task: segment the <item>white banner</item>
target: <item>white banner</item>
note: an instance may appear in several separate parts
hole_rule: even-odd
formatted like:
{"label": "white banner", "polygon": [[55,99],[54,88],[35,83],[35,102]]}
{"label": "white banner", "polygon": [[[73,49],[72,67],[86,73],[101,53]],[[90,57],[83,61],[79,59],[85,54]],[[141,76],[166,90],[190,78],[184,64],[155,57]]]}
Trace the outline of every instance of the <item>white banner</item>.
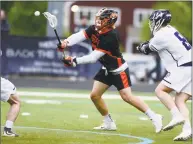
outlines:
{"label": "white banner", "polygon": [[[127,53],[123,53],[123,56],[124,58],[127,62],[128,63],[131,76],[131,79],[132,83],[136,83],[136,82],[141,80],[139,79],[145,79],[147,78],[147,74],[156,67],[156,60],[154,56],[152,55],[135,54]],[[165,71],[165,70],[161,64],[161,75],[163,75]],[[156,76],[156,72],[152,72],[154,73],[151,73],[151,77],[155,78]],[[148,82],[150,81],[152,80],[148,80]]]}

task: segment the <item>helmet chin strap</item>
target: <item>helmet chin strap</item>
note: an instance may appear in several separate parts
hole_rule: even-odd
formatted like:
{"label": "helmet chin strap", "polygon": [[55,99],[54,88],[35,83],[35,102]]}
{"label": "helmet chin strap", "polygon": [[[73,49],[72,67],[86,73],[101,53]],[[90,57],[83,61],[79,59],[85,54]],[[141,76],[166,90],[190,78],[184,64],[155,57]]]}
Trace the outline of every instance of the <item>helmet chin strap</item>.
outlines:
{"label": "helmet chin strap", "polygon": [[154,24],[152,29],[151,26],[152,25],[149,21],[149,27],[151,31],[151,39],[154,35],[155,24]]}
{"label": "helmet chin strap", "polygon": [[[115,28],[115,26],[112,26],[115,24],[110,24],[106,23],[106,24],[99,28],[95,27],[95,28],[97,31],[101,31],[106,28],[108,28],[106,29],[113,27],[111,28]],[[107,25],[108,27],[106,27]],[[109,25],[110,26],[108,26],[108,25]]]}
{"label": "helmet chin strap", "polygon": [[[99,31],[103,29],[104,27],[108,25],[108,24],[105,25],[99,28],[96,27],[96,30]],[[97,26],[97,25],[96,24],[96,26]]]}
{"label": "helmet chin strap", "polygon": [[152,30],[151,35],[153,37],[155,33],[155,24]]}

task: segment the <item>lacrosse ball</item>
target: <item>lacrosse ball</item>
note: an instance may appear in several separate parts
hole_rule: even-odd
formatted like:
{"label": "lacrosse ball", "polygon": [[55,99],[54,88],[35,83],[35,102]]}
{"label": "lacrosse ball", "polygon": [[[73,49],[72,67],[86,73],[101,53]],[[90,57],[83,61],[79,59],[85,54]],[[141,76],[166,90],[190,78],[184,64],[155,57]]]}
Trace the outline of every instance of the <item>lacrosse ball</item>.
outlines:
{"label": "lacrosse ball", "polygon": [[39,11],[35,11],[34,14],[35,16],[39,16],[40,14],[40,12]]}

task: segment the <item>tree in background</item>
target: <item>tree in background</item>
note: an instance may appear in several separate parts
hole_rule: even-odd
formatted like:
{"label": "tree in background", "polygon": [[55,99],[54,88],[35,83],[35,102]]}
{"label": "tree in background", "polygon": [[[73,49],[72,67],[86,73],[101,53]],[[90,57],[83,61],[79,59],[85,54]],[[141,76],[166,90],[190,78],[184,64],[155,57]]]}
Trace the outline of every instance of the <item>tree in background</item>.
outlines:
{"label": "tree in background", "polygon": [[[32,36],[45,36],[46,34],[46,29],[47,21],[42,15],[38,16],[34,16],[34,12],[36,11],[45,12],[47,9],[47,2],[45,1],[28,1],[30,2],[25,1],[19,2],[20,1],[16,1],[12,4],[11,5],[10,3],[11,7],[8,12],[8,19],[11,26],[11,31],[9,32],[13,35]],[[4,4],[5,6],[7,5],[5,4]]]}
{"label": "tree in background", "polygon": [[6,13],[9,12],[11,7],[13,6],[14,2],[15,1],[1,1],[1,7]]}
{"label": "tree in background", "polygon": [[[156,3],[153,7],[153,9],[166,9],[170,10],[170,11],[172,15],[171,25],[178,29],[182,35],[184,35],[191,44],[192,42],[192,6],[192,2],[188,1],[189,2],[179,2],[181,1],[176,2],[172,2],[158,1],[160,2],[156,2]],[[150,31],[148,23],[148,20],[144,21],[141,34],[141,39],[142,41],[149,40],[150,38]]]}

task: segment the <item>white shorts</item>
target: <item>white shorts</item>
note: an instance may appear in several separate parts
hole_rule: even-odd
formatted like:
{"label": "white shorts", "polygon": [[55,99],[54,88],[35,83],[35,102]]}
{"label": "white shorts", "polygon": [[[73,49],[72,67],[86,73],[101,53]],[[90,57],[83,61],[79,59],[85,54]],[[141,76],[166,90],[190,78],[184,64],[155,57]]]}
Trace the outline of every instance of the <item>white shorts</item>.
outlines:
{"label": "white shorts", "polygon": [[10,97],[11,94],[16,94],[16,88],[13,83],[12,83],[8,80],[4,78],[1,77],[1,101],[7,102]]}
{"label": "white shorts", "polygon": [[190,95],[192,95],[191,88],[192,82],[191,71],[191,67],[178,67],[174,69],[165,76],[161,83],[168,87],[173,89],[174,90],[178,93],[182,92],[186,93]]}

